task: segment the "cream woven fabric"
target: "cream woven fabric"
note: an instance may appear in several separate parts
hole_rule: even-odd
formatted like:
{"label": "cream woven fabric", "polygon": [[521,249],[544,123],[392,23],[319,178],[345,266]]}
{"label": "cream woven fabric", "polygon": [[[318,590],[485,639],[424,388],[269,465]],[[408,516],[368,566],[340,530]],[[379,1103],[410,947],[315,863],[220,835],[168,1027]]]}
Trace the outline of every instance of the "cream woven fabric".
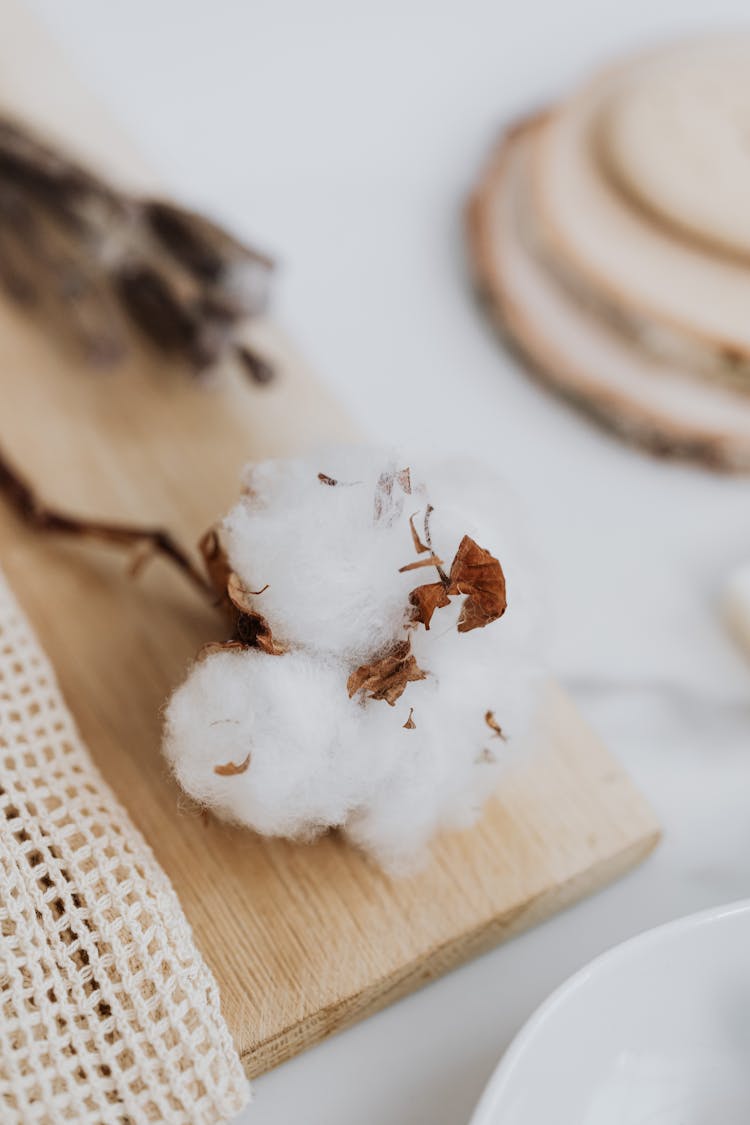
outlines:
{"label": "cream woven fabric", "polygon": [[248,1085],[220,1012],[217,986],[192,941],[190,929],[166,875],[91,762],[62,699],[51,668],[0,573],[0,1122],[40,1125],[127,1125],[155,1122],[198,1125],[227,1121],[247,1103]]}

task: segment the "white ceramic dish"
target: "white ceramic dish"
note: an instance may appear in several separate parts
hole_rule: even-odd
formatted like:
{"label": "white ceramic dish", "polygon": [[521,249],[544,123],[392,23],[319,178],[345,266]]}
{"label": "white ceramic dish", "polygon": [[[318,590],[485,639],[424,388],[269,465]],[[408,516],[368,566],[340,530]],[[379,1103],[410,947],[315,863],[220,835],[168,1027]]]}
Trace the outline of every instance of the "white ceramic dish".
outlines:
{"label": "white ceramic dish", "polygon": [[750,1121],[750,900],[681,919],[643,934],[611,950],[569,979],[539,1008],[512,1043],[493,1076],[473,1116],[470,1125],[748,1125]]}

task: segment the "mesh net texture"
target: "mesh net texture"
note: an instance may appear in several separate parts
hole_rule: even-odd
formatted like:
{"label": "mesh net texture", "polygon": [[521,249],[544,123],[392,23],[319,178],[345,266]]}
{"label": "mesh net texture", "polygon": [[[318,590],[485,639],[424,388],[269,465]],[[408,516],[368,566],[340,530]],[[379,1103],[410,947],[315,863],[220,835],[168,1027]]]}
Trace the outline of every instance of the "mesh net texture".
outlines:
{"label": "mesh net texture", "polygon": [[0,573],[0,1122],[40,1125],[118,1125],[165,1122],[175,1125],[207,1125],[231,1119],[248,1100],[248,1084],[220,1011],[217,986],[193,943],[190,929],[165,873],[90,759],[61,696],[50,665]]}

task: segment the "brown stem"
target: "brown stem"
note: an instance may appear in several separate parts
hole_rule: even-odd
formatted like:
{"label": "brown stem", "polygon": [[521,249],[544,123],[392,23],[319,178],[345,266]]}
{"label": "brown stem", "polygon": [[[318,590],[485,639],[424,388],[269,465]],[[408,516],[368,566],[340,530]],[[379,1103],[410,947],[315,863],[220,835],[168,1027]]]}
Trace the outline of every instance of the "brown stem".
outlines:
{"label": "brown stem", "polygon": [[[39,498],[32,487],[0,450],[0,493],[23,522],[36,530],[64,534],[97,540],[120,546],[146,548],[150,553],[159,554],[176,566],[203,595],[213,596],[213,591],[205,576],[166,530],[93,520],[69,514],[48,506]],[[146,561],[141,557],[140,564]]]}
{"label": "brown stem", "polygon": [[[432,555],[434,556],[430,527],[430,519],[434,509],[432,505],[428,503],[426,508],[424,520],[424,530],[425,542]],[[445,572],[442,566],[441,560],[437,559],[435,565],[441,581],[446,588],[450,585],[450,578]]]}

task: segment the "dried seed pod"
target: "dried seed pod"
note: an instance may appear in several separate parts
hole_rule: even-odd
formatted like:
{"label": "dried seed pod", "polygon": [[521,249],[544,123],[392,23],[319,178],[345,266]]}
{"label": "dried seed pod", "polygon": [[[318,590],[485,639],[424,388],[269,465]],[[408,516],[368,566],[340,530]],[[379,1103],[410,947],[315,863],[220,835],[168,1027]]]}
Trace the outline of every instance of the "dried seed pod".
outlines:
{"label": "dried seed pod", "polygon": [[86,210],[95,203],[103,210],[116,213],[123,205],[118,192],[84,167],[53,146],[42,141],[18,121],[0,117],[0,182],[12,185],[31,201],[57,216],[65,224],[75,228],[87,225]]}
{"label": "dried seed pod", "polygon": [[254,383],[267,383],[273,375],[272,366],[240,339],[240,326],[266,308],[273,262],[207,218],[167,200],[135,197],[115,187],[56,147],[41,140],[19,122],[0,117],[0,283],[8,296],[47,317],[62,337],[73,342],[79,353],[94,366],[117,362],[126,352],[129,333],[201,372],[234,354]]}
{"label": "dried seed pod", "polygon": [[151,230],[166,250],[200,281],[219,285],[237,266],[254,266],[265,279],[273,268],[272,259],[247,245],[204,216],[165,200],[150,199],[143,202],[144,216]]}

